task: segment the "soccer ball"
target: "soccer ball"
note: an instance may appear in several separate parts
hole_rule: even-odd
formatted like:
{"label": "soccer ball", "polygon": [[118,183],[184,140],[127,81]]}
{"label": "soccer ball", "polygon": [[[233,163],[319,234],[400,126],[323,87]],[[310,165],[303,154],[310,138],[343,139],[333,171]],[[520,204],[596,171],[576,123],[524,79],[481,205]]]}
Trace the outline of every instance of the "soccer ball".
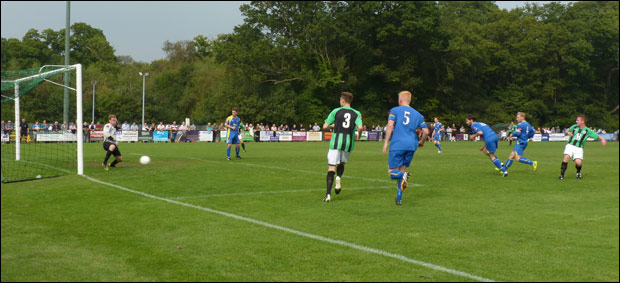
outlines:
{"label": "soccer ball", "polygon": [[150,161],[150,157],[146,156],[142,156],[140,159],[140,163],[144,165],[145,165],[149,164],[151,160]]}

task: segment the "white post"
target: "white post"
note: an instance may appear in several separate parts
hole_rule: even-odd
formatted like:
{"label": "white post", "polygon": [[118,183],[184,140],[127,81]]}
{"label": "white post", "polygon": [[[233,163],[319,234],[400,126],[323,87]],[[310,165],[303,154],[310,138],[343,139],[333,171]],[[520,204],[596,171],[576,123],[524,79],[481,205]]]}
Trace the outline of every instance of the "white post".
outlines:
{"label": "white post", "polygon": [[[15,83],[15,107],[15,122],[14,126],[15,134],[16,141],[15,139],[16,153],[16,161],[20,161],[20,135],[21,131],[20,126],[20,109],[19,88],[19,83]],[[9,134],[9,138],[10,140],[10,136]]]}
{"label": "white post", "polygon": [[143,88],[142,105],[142,125],[144,125],[145,119],[145,78],[150,74],[148,73],[144,73],[144,76],[142,72],[139,72],[140,76],[142,76],[143,80]]}
{"label": "white post", "polygon": [[77,175],[84,175],[83,145],[83,120],[82,97],[82,64],[76,64],[76,89],[77,95],[76,99],[77,127]]}

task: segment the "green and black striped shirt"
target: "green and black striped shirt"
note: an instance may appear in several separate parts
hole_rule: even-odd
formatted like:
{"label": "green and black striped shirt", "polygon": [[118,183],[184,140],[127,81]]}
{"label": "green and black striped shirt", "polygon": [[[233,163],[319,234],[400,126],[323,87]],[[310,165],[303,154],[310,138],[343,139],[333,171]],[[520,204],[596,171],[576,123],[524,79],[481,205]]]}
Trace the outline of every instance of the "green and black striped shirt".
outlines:
{"label": "green and black striped shirt", "polygon": [[341,107],[333,110],[325,121],[328,125],[334,124],[334,128],[332,137],[330,141],[330,149],[341,150],[348,152],[352,152],[353,150],[355,138],[355,133],[357,130],[357,126],[362,126],[362,118],[360,112],[350,107]]}
{"label": "green and black striped shirt", "polygon": [[595,140],[599,138],[599,135],[589,128],[587,127],[581,128],[577,126],[577,123],[569,128],[568,132],[572,133],[574,135],[569,137],[569,139],[568,143],[577,147],[584,148],[586,142],[588,137],[595,139]]}

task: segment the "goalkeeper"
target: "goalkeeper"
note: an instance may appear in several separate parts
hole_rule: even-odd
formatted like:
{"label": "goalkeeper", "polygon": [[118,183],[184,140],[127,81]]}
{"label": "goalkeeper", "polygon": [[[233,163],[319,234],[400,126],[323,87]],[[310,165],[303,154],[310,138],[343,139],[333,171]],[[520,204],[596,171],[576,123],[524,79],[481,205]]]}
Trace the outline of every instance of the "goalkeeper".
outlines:
{"label": "goalkeeper", "polygon": [[[109,123],[105,125],[103,131],[104,138],[103,149],[107,151],[103,164],[103,169],[107,171],[110,167],[114,167],[120,162],[122,162],[122,158],[121,153],[118,147],[118,142],[116,137],[117,125],[117,119],[115,115],[109,115]],[[115,155],[115,160],[111,163],[109,168],[107,164],[108,160],[111,155]]]}

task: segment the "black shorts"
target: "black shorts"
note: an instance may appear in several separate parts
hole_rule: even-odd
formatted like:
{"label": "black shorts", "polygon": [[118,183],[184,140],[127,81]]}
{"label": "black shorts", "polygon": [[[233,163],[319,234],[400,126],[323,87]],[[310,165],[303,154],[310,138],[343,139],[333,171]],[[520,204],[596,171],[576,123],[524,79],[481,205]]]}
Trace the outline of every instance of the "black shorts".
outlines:
{"label": "black shorts", "polygon": [[[114,145],[115,144],[107,141],[104,141],[103,146],[104,150],[109,151],[109,147],[112,145]],[[121,156],[121,153],[119,149],[118,145],[116,145],[115,150],[111,153],[116,157]]]}

